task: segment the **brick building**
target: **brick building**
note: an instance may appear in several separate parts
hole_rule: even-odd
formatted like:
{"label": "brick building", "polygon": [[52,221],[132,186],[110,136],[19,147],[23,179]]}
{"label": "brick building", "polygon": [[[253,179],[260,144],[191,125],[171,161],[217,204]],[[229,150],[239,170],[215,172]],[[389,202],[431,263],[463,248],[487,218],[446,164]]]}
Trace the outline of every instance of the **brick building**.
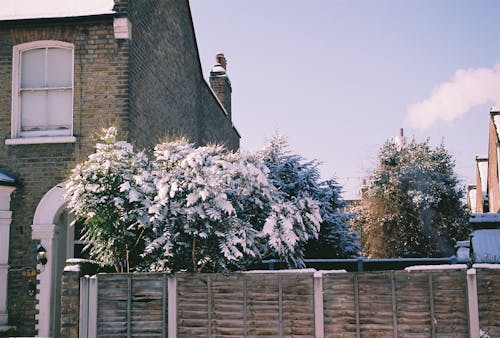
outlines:
{"label": "brick building", "polygon": [[[70,168],[92,151],[96,133],[103,127],[114,125],[132,143],[140,148],[153,145],[164,136],[184,135],[200,145],[209,142],[225,143],[229,149],[238,149],[240,136],[231,122],[231,85],[227,76],[225,59],[222,54],[217,54],[217,63],[211,73],[212,90],[203,79],[188,0],[101,0],[54,2],[18,0],[19,4],[30,4],[21,12],[0,9],[0,332],[10,330],[23,335],[59,336],[59,287],[62,265],[66,258],[78,256],[79,248],[65,206],[63,182]],[[46,250],[47,263],[42,266],[36,259],[36,248],[40,242]],[[35,267],[40,271],[33,275]]]}
{"label": "brick building", "polygon": [[500,211],[500,160],[500,111],[495,108],[491,108],[489,116],[488,147],[488,151],[487,155],[480,155],[476,156],[476,185],[468,191],[470,195],[475,194],[474,198],[467,200],[471,203],[475,204],[468,207],[476,213],[499,213]]}

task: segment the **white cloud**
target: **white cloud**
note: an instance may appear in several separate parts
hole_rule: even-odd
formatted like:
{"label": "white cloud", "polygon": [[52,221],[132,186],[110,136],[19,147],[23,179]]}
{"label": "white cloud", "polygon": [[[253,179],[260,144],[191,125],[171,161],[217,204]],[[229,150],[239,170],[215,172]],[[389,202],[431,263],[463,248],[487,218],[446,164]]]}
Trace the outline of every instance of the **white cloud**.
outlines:
{"label": "white cloud", "polygon": [[500,63],[498,63],[492,68],[464,69],[458,69],[449,81],[442,83],[435,87],[430,97],[424,100],[411,105],[408,110],[406,118],[409,125],[416,128],[425,129],[430,127],[441,121],[451,121],[461,117],[467,112],[474,107],[482,104],[491,103],[498,107],[500,106]]}

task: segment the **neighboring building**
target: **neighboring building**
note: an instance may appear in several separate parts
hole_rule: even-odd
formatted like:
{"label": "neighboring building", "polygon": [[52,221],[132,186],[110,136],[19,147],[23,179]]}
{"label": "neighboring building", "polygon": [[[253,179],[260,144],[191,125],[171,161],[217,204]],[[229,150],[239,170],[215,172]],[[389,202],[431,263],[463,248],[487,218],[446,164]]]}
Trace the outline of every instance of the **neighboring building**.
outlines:
{"label": "neighboring building", "polygon": [[483,213],[481,214],[473,214],[470,220],[470,224],[473,230],[470,242],[471,252],[471,258],[474,263],[500,263],[500,213]]}
{"label": "neighboring building", "polygon": [[488,176],[488,157],[485,155],[476,155],[476,198],[469,201],[475,202],[475,206],[470,208],[471,210],[474,209],[476,213],[488,212],[489,209],[488,204],[488,192],[487,188]]}
{"label": "neighboring building", "polygon": [[[239,148],[239,135],[231,121],[231,85],[227,77],[225,58],[220,53],[210,81],[216,84],[213,91],[203,79],[188,0],[141,1],[135,0],[50,1],[16,0],[0,8],[0,332],[14,328],[20,335],[59,336],[59,292],[60,276],[65,259],[78,255],[81,245],[75,241],[75,229],[70,225],[72,217],[65,212],[64,181],[70,168],[92,152],[96,134],[101,128],[114,125],[125,138],[140,148],[151,146],[165,136],[185,135],[196,143],[219,142],[231,149]],[[40,242],[46,250],[47,263],[43,266],[36,263],[36,248]],[[17,5],[25,5],[22,13],[12,10]],[[32,273],[34,266],[40,271],[35,277]]]}
{"label": "neighboring building", "polygon": [[[476,183],[475,188],[470,188],[468,201],[472,215],[469,222],[472,230],[473,230],[470,243],[471,257],[473,262],[478,263],[500,263],[500,187],[499,183],[500,171],[500,111],[493,108],[490,111],[489,121],[488,152],[488,156],[476,156]],[[471,194],[475,189],[475,199]]]}
{"label": "neighboring building", "polygon": [[500,168],[499,164],[500,154],[500,111],[494,108],[490,109],[488,144],[488,155],[476,155],[476,206],[470,209],[475,209],[477,213],[490,212],[496,213],[500,211],[500,189],[499,180]]}

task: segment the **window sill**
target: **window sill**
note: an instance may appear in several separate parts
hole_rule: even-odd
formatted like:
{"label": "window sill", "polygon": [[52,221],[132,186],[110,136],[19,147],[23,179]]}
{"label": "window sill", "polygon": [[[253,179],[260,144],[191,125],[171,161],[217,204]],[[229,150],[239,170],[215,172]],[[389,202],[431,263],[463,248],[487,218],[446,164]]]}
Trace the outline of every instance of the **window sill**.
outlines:
{"label": "window sill", "polygon": [[49,136],[47,137],[40,137],[22,138],[18,138],[6,139],[5,142],[6,145],[14,145],[35,144],[42,144],[65,143],[76,143],[76,137],[72,136]]}

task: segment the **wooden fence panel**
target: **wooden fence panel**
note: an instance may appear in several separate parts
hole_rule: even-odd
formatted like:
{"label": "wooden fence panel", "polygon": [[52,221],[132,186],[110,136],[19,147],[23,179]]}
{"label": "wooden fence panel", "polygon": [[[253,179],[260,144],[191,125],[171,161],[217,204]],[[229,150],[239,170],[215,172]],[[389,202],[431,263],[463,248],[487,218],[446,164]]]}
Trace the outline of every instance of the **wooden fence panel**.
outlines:
{"label": "wooden fence panel", "polygon": [[131,286],[130,323],[130,331],[132,336],[145,336],[166,337],[167,328],[168,310],[166,305],[167,297],[167,275],[154,274],[148,278],[148,275],[138,274],[130,276]]}
{"label": "wooden fence panel", "polygon": [[431,325],[429,283],[429,278],[427,273],[415,272],[398,271],[394,273],[396,285],[395,289],[396,299],[397,337],[431,337]]}
{"label": "wooden fence panel", "polygon": [[391,275],[390,271],[383,271],[381,272],[374,272],[357,274],[357,279],[359,294],[358,300],[359,304],[359,332],[362,337],[391,337],[393,334],[393,319],[392,292]]}
{"label": "wooden fence panel", "polygon": [[97,337],[131,337],[135,336],[166,337],[168,328],[167,323],[168,317],[167,300],[167,276],[163,274],[151,274],[98,274]]}
{"label": "wooden fence panel", "polygon": [[179,337],[208,337],[210,333],[208,284],[210,280],[210,275],[204,274],[186,274],[182,273],[176,275],[177,281],[177,333]]}
{"label": "wooden fence panel", "polygon": [[356,279],[356,273],[333,273],[323,275],[323,293],[324,315],[324,327],[325,337],[356,337],[357,327],[356,322],[357,304],[356,306],[357,294],[355,291]]}
{"label": "wooden fence panel", "polygon": [[304,337],[314,337],[314,304],[313,273],[290,273],[237,273],[229,275],[219,274],[178,274],[177,309],[178,337],[281,337],[285,336]]}
{"label": "wooden fence panel", "polygon": [[445,270],[447,271],[431,272],[433,285],[433,294],[435,325],[436,337],[468,337],[468,318],[467,291],[466,270]]}
{"label": "wooden fence panel", "polygon": [[314,327],[314,298],[313,273],[309,274],[285,274],[281,276],[282,294],[282,314],[283,336],[290,337],[315,337]]}
{"label": "wooden fence panel", "polygon": [[98,274],[98,294],[97,317],[97,333],[98,337],[127,337],[127,324],[128,320],[127,315],[127,307],[129,294],[127,280],[122,274]]}
{"label": "wooden fence panel", "polygon": [[489,334],[490,337],[500,337],[500,271],[497,266],[490,269],[478,267],[476,268],[477,278],[477,288],[479,308],[479,325],[482,330]]}
{"label": "wooden fence panel", "polygon": [[211,288],[212,326],[212,335],[215,337],[244,337],[247,324],[245,318],[245,300],[244,289],[245,279],[239,274],[223,275],[218,274],[212,275],[210,284]]}

